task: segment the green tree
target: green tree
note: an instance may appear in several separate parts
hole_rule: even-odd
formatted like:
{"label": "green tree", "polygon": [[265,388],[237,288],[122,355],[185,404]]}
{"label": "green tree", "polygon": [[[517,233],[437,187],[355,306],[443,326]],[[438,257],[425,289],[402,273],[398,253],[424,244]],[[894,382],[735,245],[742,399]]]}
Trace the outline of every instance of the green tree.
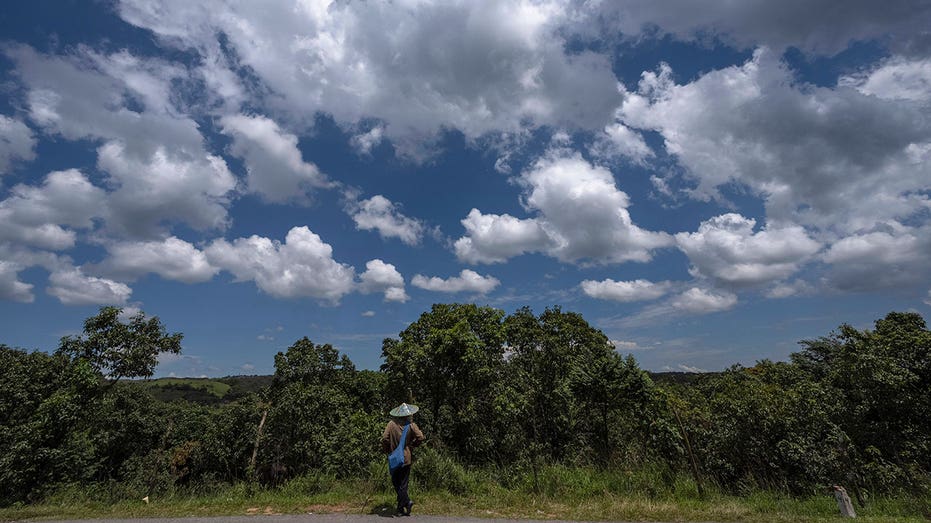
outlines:
{"label": "green tree", "polygon": [[88,412],[92,411],[91,392],[97,385],[97,374],[84,362],[73,363],[66,357],[38,352],[29,352],[0,345],[0,506],[18,501],[34,499],[59,483],[67,481],[88,481],[94,477],[96,470],[95,445],[92,432],[85,422]]}
{"label": "green tree", "polygon": [[[597,459],[603,463],[607,462],[621,440],[640,435],[651,415],[650,408],[655,402],[652,382],[633,360],[620,358],[604,334],[587,323],[580,314],[562,311],[559,307],[549,308],[537,317],[526,306],[513,314],[504,321],[509,358],[511,385],[524,393],[526,400],[514,402],[522,407],[527,439],[556,459]],[[590,450],[595,456],[585,454]]]}
{"label": "green tree", "polygon": [[424,409],[418,420],[434,438],[440,440],[462,455],[481,462],[489,459],[490,448],[495,444],[495,438],[485,420],[493,399],[488,393],[500,377],[504,354],[503,311],[471,304],[436,304],[400,334],[399,339],[387,339],[383,342],[382,355],[385,361],[381,368],[388,376],[389,392],[395,403],[414,400]]}
{"label": "green tree", "polygon": [[837,483],[850,486],[846,476],[845,460],[850,450],[848,438],[835,421],[842,405],[832,399],[832,389],[811,379],[792,364],[763,361],[750,368],[735,366],[721,374],[697,382],[688,393],[693,406],[685,412],[691,440],[702,464],[702,468],[726,488],[737,490],[747,487],[787,490],[797,494],[813,493]]}
{"label": "green tree", "polygon": [[58,353],[66,355],[72,359],[86,361],[90,366],[113,382],[123,378],[151,377],[158,362],[158,356],[163,353],[178,354],[181,350],[181,341],[183,337],[182,333],[166,334],[166,329],[157,316],[148,317],[142,312],[132,315],[126,323],[120,320],[121,308],[109,306],[101,308],[98,314],[85,320],[83,336],[66,336],[61,339]]}
{"label": "green tree", "polygon": [[915,472],[904,476],[918,476],[931,470],[931,396],[931,333],[918,313],[891,312],[884,318],[876,321],[874,330],[859,330],[845,324],[828,336],[800,342],[804,350],[791,356],[794,363],[837,391],[834,401],[841,402],[844,408],[837,421],[855,443],[864,467],[877,473],[867,480],[878,488],[888,488],[886,483],[898,481],[892,467],[905,471],[916,468]]}
{"label": "green tree", "polygon": [[304,336],[285,351],[275,356],[275,374],[269,393],[270,408],[261,447],[262,462],[267,469],[277,471],[276,475],[296,475],[311,469],[319,469],[337,460],[328,457],[338,433],[345,432],[340,425],[360,409],[361,403],[352,393],[356,384],[355,367],[349,358],[328,344],[317,345]]}

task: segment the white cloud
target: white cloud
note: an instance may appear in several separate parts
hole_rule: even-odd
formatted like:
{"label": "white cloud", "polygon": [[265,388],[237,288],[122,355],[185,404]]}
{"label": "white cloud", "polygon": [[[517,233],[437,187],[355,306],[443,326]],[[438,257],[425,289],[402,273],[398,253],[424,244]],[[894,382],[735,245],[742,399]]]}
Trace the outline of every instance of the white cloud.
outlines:
{"label": "white cloud", "polygon": [[501,283],[498,279],[491,276],[483,276],[471,270],[466,269],[461,271],[459,276],[444,279],[437,277],[428,277],[418,274],[412,278],[411,283],[416,287],[435,292],[446,292],[450,293],[463,292],[474,292],[480,294],[485,294],[497,287]]}
{"label": "white cloud", "polygon": [[639,133],[619,122],[615,122],[605,127],[602,133],[597,135],[590,149],[593,155],[600,158],[611,159],[618,157],[626,157],[637,163],[642,163],[648,158],[655,155]]}
{"label": "white cloud", "polygon": [[375,126],[366,132],[354,135],[351,139],[350,142],[355,149],[361,154],[366,155],[370,154],[373,148],[380,144],[384,138],[384,126]]}
{"label": "white cloud", "polygon": [[313,163],[305,162],[298,147],[298,140],[296,136],[281,129],[275,121],[263,116],[234,115],[223,117],[220,121],[224,132],[234,138],[231,150],[234,155],[244,158],[247,170],[247,184],[250,191],[260,195],[269,202],[282,203],[293,201],[306,201],[307,193],[313,188],[329,187],[326,178]]}
{"label": "white cloud", "polygon": [[332,247],[305,226],[292,228],[288,233],[284,243],[255,235],[248,238],[239,238],[231,242],[221,239],[213,241],[204,251],[210,264],[232,273],[238,281],[254,281],[262,291],[279,298],[312,297],[335,303],[353,289],[355,273],[352,267],[335,261],[332,256]]}
{"label": "white cloud", "polygon": [[656,283],[641,279],[629,281],[615,281],[610,278],[603,281],[586,280],[581,283],[581,287],[586,295],[599,299],[627,302],[657,299],[670,291],[672,284],[666,281]]}
{"label": "white cloud", "polygon": [[103,143],[98,150],[98,167],[109,175],[108,182],[114,189],[110,196],[108,225],[111,230],[133,236],[155,237],[164,233],[162,226],[167,223],[185,223],[198,230],[223,229],[227,223],[228,194],[236,187],[236,181],[221,158],[206,152],[203,139],[194,120],[182,114],[185,108],[177,105],[176,83],[188,79],[184,68],[154,59],[142,59],[125,52],[103,55],[83,47],[65,57],[45,56],[26,46],[14,45],[2,49],[16,65],[15,73],[26,87],[30,118],[48,134],[57,134],[69,140],[88,139]]}
{"label": "white cloud", "polygon": [[798,83],[776,53],[759,49],[745,64],[710,72],[685,85],[676,85],[668,66],[643,74],[637,93],[628,94],[619,114],[627,126],[658,131],[665,139],[665,147],[686,169],[687,178],[698,185],[688,193],[697,199],[720,198],[718,187],[736,182],[764,200],[769,227],[798,224],[831,234],[848,234],[890,219],[903,219],[927,210],[931,159],[931,115],[918,103],[907,100],[888,100],[866,95],[851,88],[822,88]]}
{"label": "white cloud", "polygon": [[636,329],[666,321],[670,321],[683,316],[689,316],[702,315],[725,311],[734,307],[738,301],[737,295],[729,292],[712,290],[699,287],[691,287],[685,291],[665,299],[658,303],[645,307],[635,314],[611,319],[603,320],[603,324],[622,329]]}
{"label": "white cloud", "polygon": [[706,41],[712,37],[744,47],[767,45],[780,49],[791,46],[807,51],[832,55],[846,48],[851,42],[883,39],[898,47],[907,46],[912,40],[922,38],[931,23],[931,10],[925,2],[914,0],[891,3],[879,3],[869,0],[852,0],[838,4],[830,2],[816,3],[805,0],[742,0],[738,2],[677,0],[658,2],[647,0],[631,0],[622,2],[601,2],[596,4],[600,9],[591,15],[610,20],[608,31],[620,31],[633,38],[644,34],[669,33],[680,39]]}
{"label": "white cloud", "polygon": [[677,367],[679,370],[690,373],[705,373],[709,371],[699,367],[691,366],[684,364],[678,364]]}
{"label": "white cloud", "polygon": [[576,153],[549,156],[537,161],[531,170],[524,173],[520,180],[527,190],[526,203],[529,208],[540,210],[546,231],[556,244],[549,252],[562,261],[572,262],[582,260],[610,263],[629,261],[647,262],[652,258],[652,250],[672,244],[672,239],[664,233],[646,231],[634,225],[627,209],[630,204],[627,194],[616,188],[613,175],[607,169],[590,164]]}
{"label": "white cloud", "polygon": [[373,317],[377,314],[373,311],[369,310],[361,313],[361,316],[364,317]]}
{"label": "white cloud", "polygon": [[397,271],[394,265],[386,263],[379,259],[373,259],[366,263],[366,271],[360,275],[360,292],[367,293],[383,292],[385,297],[385,301],[407,302],[408,298],[405,289],[403,276]]}
{"label": "white cloud", "polygon": [[509,258],[549,247],[552,243],[542,225],[535,219],[519,219],[509,215],[484,214],[473,208],[461,222],[468,235],[459,239],[454,244],[456,254],[459,259],[469,263],[495,263],[504,262]]}
{"label": "white cloud", "polygon": [[0,241],[10,241],[50,250],[68,249],[74,246],[76,235],[74,231],[63,226],[87,229],[94,228],[93,219],[106,215],[106,191],[94,186],[79,170],[71,169],[66,171],[56,171],[47,175],[41,186],[15,185],[10,191],[11,195],[0,203]]}
{"label": "white cloud", "polygon": [[527,125],[564,125],[576,128],[599,129],[606,125],[620,98],[608,57],[587,51],[567,53],[565,37],[560,26],[571,14],[569,6],[557,1],[476,2],[472,1],[434,2],[297,3],[264,4],[199,3],[165,9],[145,1],[125,0],[118,5],[121,16],[130,23],[153,30],[167,44],[198,51],[205,57],[215,56],[221,33],[244,67],[248,67],[270,92],[263,104],[280,118],[309,121],[318,111],[329,114],[344,127],[354,128],[358,122],[374,119],[384,123],[384,136],[413,153],[444,127],[461,130],[469,140],[490,132],[518,130]]}
{"label": "white cloud", "polygon": [[376,195],[369,199],[358,201],[350,201],[347,209],[359,230],[377,230],[382,238],[397,238],[407,245],[415,245],[420,242],[424,231],[424,226],[421,221],[408,217],[401,213],[398,205],[381,195]]}
{"label": "white cloud", "polygon": [[25,268],[21,265],[13,262],[0,259],[0,299],[21,302],[30,303],[34,301],[34,296],[32,292],[33,285],[18,280],[18,272]]}
{"label": "white cloud", "polygon": [[924,300],[924,303],[927,305],[931,306],[931,289],[928,290],[927,296]]}
{"label": "white cloud", "polygon": [[784,298],[806,294],[814,290],[812,286],[803,280],[797,280],[793,282],[777,283],[765,292],[766,297],[776,299]]}
{"label": "white cloud", "polygon": [[693,276],[710,278],[720,284],[733,286],[754,285],[786,278],[798,270],[802,263],[819,251],[821,245],[810,237],[801,226],[790,226],[779,228],[767,228],[754,232],[756,220],[732,213],[727,213],[702,222],[697,232],[675,234],[678,247],[691,259]]}
{"label": "white cloud", "polygon": [[163,223],[185,223],[198,230],[223,229],[228,225],[227,206],[229,202],[228,194],[235,188],[235,180],[221,157],[211,155],[191,160],[180,159],[159,146],[150,157],[140,159],[129,155],[121,142],[110,142],[99,148],[98,166],[109,174],[118,187],[109,197],[113,220],[107,222],[116,230],[134,236],[152,237],[163,233]]}
{"label": "white cloud", "polygon": [[636,341],[612,340],[608,341],[614,346],[616,350],[621,351],[634,351],[647,350],[651,350],[655,347],[646,346],[648,347],[640,346]]}
{"label": "white cloud", "polygon": [[117,318],[122,322],[129,322],[133,316],[141,313],[144,314],[144,313],[140,307],[136,305],[126,305],[121,307],[121,311]]}
{"label": "white cloud", "polygon": [[918,228],[904,226],[895,222],[890,222],[877,230],[847,236],[834,243],[821,257],[824,262],[831,264],[826,280],[830,286],[844,290],[862,291],[889,288],[912,288],[926,284],[931,277],[931,267],[928,263],[928,254],[931,250],[931,224]]}
{"label": "white cloud", "polygon": [[0,176],[9,172],[15,161],[28,161],[35,158],[35,152],[36,140],[30,128],[20,121],[0,114]]}
{"label": "white cloud", "polygon": [[554,257],[567,262],[586,260],[608,263],[631,261],[647,262],[653,257],[651,250],[671,244],[671,238],[666,234],[646,231],[634,225],[627,210],[631,202],[625,192],[618,190],[614,183],[614,177],[607,169],[590,164],[575,152],[571,155],[559,155],[538,160],[531,170],[523,174],[521,181],[527,190],[526,201],[528,207],[541,210],[547,232],[557,245],[549,251]]}
{"label": "white cloud", "polygon": [[728,310],[734,307],[737,302],[737,297],[735,294],[726,292],[717,292],[699,288],[693,287],[672,299],[670,305],[675,309],[694,314],[705,314]]}
{"label": "white cloud", "polygon": [[149,273],[154,273],[166,279],[190,283],[204,282],[209,280],[220,270],[210,265],[205,254],[189,243],[174,236],[162,240],[135,242],[115,242],[106,246],[110,256],[95,269],[107,276],[123,279],[134,279]]}
{"label": "white cloud", "polygon": [[256,339],[260,341],[274,341],[275,337],[270,335],[264,334],[259,334]]}
{"label": "white cloud", "polygon": [[844,76],[837,81],[839,85],[853,87],[864,93],[887,99],[897,99],[921,102],[931,102],[931,58],[911,59],[897,56],[889,59],[867,73]]}
{"label": "white cloud", "polygon": [[125,284],[106,279],[85,275],[79,267],[63,267],[50,273],[47,293],[58,298],[65,305],[86,305],[90,304],[109,305],[121,305],[127,301],[132,292],[131,288]]}
{"label": "white cloud", "polygon": [[475,209],[462,221],[468,235],[456,241],[456,252],[461,260],[471,262],[498,262],[525,252],[539,251],[565,262],[618,263],[628,261],[650,261],[653,250],[673,243],[672,237],[664,233],[644,230],[634,224],[627,209],[630,204],[627,194],[617,189],[611,171],[588,162],[576,153],[557,148],[534,163],[517,181],[525,190],[523,201],[527,209],[538,214],[531,219],[518,219],[508,215],[483,214]]}

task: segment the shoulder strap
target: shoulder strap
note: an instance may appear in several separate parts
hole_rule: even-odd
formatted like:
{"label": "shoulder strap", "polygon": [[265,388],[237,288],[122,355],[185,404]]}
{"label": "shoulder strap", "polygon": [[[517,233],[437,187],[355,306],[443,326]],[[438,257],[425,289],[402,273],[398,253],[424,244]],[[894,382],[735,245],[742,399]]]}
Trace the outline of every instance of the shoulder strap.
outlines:
{"label": "shoulder strap", "polygon": [[410,425],[409,423],[404,425],[401,436],[399,442],[399,446],[403,448],[404,447],[406,446],[406,438]]}

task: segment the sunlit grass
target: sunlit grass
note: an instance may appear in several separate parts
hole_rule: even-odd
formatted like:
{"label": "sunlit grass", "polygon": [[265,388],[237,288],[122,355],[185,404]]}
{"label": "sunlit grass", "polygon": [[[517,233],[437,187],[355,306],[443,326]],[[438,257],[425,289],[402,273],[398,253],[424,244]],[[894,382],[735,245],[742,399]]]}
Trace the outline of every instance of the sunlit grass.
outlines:
{"label": "sunlit grass", "polygon": [[[758,491],[742,496],[727,495],[706,484],[706,497],[700,498],[694,483],[688,476],[676,475],[664,479],[658,470],[600,470],[552,466],[538,471],[536,486],[530,474],[510,480],[508,488],[499,483],[500,470],[461,470],[455,493],[443,488],[423,489],[415,477],[411,481],[411,493],[416,502],[415,511],[421,514],[493,518],[655,521],[689,521],[814,522],[841,521],[836,503],[830,494],[801,498],[773,492]],[[141,495],[129,493],[117,485],[63,488],[41,503],[0,509],[0,520],[123,517],[163,517],[326,513],[352,513],[373,514],[391,512],[394,505],[394,495],[386,474],[379,474],[380,468],[372,466],[370,479],[340,480],[325,474],[313,474],[294,479],[278,488],[266,488],[250,483],[216,487],[198,492],[182,489],[151,496],[147,505]],[[860,522],[916,522],[928,520],[931,500],[903,497],[875,498],[865,507],[857,507]]]}

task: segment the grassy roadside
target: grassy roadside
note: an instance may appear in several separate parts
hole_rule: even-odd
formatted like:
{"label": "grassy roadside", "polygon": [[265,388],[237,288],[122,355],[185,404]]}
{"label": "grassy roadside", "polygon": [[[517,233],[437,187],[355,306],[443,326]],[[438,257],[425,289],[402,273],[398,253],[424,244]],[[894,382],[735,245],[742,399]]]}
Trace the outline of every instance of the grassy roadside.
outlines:
{"label": "grassy roadside", "polygon": [[[713,493],[703,500],[691,495],[655,496],[606,492],[559,496],[535,494],[489,484],[480,491],[457,496],[445,490],[423,492],[415,484],[411,486],[418,514],[497,518],[586,520],[671,521],[823,522],[840,521],[836,504],[831,496],[800,499],[764,492],[738,497]],[[276,489],[265,489],[246,484],[240,484],[200,494],[178,492],[161,496],[151,496],[149,505],[139,500],[113,500],[102,494],[79,489],[67,489],[51,495],[44,503],[0,508],[0,520],[35,520],[68,518],[163,517],[321,513],[352,513],[375,514],[390,512],[394,504],[393,491],[367,481],[333,481],[321,493],[319,481],[307,482],[296,481]],[[864,509],[858,509],[859,521],[876,522],[915,522],[928,521],[929,500],[875,499]]]}

